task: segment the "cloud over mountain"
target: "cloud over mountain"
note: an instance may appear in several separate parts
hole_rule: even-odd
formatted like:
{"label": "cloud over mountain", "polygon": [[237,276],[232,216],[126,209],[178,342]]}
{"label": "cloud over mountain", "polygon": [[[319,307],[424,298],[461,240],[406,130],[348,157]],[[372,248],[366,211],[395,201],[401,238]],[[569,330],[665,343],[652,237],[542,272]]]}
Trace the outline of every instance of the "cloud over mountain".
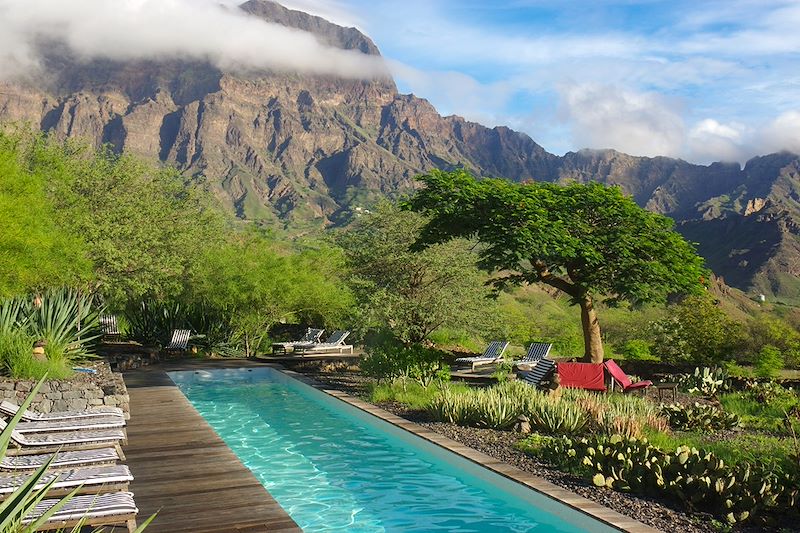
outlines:
{"label": "cloud over mountain", "polygon": [[40,46],[67,46],[72,53],[83,59],[107,58],[119,60],[176,58],[206,60],[224,69],[269,69],[367,79],[386,75],[386,67],[380,57],[326,46],[310,33],[267,22],[248,15],[229,3],[223,4],[205,0],[29,0],[3,0],[0,4],[0,77],[8,78],[31,73],[40,66],[38,50]]}

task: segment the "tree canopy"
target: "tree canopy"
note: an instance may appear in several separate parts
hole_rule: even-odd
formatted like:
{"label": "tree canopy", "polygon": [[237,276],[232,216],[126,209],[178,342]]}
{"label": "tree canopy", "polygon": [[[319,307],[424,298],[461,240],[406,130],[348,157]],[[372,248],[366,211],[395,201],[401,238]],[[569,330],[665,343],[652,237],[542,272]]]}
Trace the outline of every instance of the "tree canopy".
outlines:
{"label": "tree canopy", "polygon": [[398,339],[407,344],[425,341],[433,331],[443,326],[461,327],[469,323],[485,304],[489,292],[484,286],[485,275],[475,266],[477,258],[467,241],[453,240],[433,245],[418,253],[411,250],[426,222],[419,214],[402,211],[388,201],[377,205],[371,213],[361,216],[336,242],[344,249],[352,275],[351,282],[361,303],[362,321],[366,327],[387,327]]}
{"label": "tree canopy", "polygon": [[671,293],[699,293],[708,274],[694,248],[674,230],[672,220],[641,208],[618,188],[595,183],[562,185],[538,182],[520,184],[498,179],[477,180],[463,169],[451,172],[433,171],[417,178],[426,185],[407,202],[406,207],[429,216],[417,246],[423,247],[460,237],[477,238],[484,245],[479,251],[481,267],[500,273],[492,280],[497,288],[527,283],[543,283],[563,291],[581,310],[586,360],[603,361],[602,341],[593,301],[600,295],[610,304],[625,301],[635,303],[664,301]]}
{"label": "tree canopy", "polygon": [[0,229],[0,297],[7,297],[51,286],[84,282],[92,277],[87,245],[78,237],[61,228],[54,220],[55,212],[47,197],[45,176],[40,172],[30,173],[18,158],[16,139],[0,137]]}

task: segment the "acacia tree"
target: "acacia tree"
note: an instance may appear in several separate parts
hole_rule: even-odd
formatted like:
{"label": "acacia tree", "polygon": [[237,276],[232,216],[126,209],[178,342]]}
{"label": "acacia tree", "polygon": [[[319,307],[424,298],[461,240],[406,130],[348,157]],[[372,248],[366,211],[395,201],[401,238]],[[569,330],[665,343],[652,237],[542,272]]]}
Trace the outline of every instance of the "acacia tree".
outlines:
{"label": "acacia tree", "polygon": [[418,177],[427,186],[415,194],[404,206],[430,217],[417,244],[420,248],[458,237],[478,238],[484,246],[480,251],[480,265],[488,270],[500,272],[492,281],[496,289],[528,283],[543,283],[560,290],[570,297],[573,304],[580,307],[585,349],[584,360],[597,363],[603,361],[604,355],[600,327],[594,305],[595,299],[603,295],[610,304],[626,301],[636,303],[664,301],[671,293],[699,293],[707,273],[691,245],[673,230],[673,222],[668,218],[644,210],[617,188],[596,183],[561,185],[538,182],[519,184],[497,179],[477,180],[463,169],[451,172],[435,171]]}
{"label": "acacia tree", "polygon": [[426,222],[419,214],[403,211],[389,202],[382,202],[375,207],[370,214],[364,215],[338,237],[337,242],[345,251],[351,274],[351,283],[359,300],[364,324],[390,330],[394,336],[407,345],[419,343],[427,339],[431,333],[442,326],[461,327],[469,324],[486,306],[486,298],[490,293],[484,285],[485,275],[475,265],[477,258],[466,241],[452,240],[432,245],[421,251],[411,250]]}

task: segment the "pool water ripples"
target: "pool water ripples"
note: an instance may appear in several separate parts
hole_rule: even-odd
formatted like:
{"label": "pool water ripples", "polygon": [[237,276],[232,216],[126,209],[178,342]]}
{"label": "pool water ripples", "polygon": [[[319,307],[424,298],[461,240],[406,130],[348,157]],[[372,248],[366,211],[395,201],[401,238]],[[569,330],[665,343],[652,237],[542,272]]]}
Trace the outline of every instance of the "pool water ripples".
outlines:
{"label": "pool water ripples", "polygon": [[616,531],[605,525],[361,411],[274,370],[266,368],[169,373],[189,400],[246,466],[304,531],[393,532],[419,531],[508,532],[543,532]]}

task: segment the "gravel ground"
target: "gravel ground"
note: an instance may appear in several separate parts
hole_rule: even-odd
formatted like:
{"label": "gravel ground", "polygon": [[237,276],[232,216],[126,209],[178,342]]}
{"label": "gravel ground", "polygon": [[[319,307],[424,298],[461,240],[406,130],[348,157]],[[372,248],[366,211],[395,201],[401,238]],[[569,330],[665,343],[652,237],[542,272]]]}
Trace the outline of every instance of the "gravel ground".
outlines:
{"label": "gravel ground", "polygon": [[[381,403],[380,407],[461,443],[544,479],[657,529],[672,533],[704,533],[720,531],[711,524],[711,516],[703,513],[685,513],[681,502],[656,500],[611,490],[602,490],[575,476],[561,472],[513,447],[523,436],[512,432],[459,426],[433,421],[423,412],[408,410],[404,405],[395,403]],[[315,366],[293,368],[327,384],[331,387],[364,398],[367,379],[343,366],[328,366],[321,369]],[[740,532],[752,533],[770,530],[761,526],[735,529]],[[800,531],[786,525],[773,531]]]}

